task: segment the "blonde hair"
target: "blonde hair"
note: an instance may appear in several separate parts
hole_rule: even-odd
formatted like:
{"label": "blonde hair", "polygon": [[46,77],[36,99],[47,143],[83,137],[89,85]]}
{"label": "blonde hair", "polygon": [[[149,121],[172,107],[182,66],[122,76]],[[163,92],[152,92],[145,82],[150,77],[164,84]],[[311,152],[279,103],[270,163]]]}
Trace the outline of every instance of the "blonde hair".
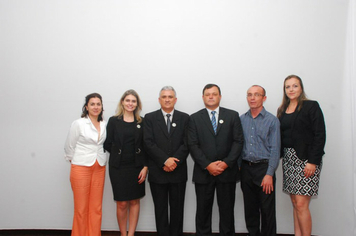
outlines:
{"label": "blonde hair", "polygon": [[125,111],[123,106],[122,103],[128,95],[132,95],[132,96],[136,97],[137,102],[137,106],[134,112],[135,119],[136,119],[138,123],[141,123],[142,121],[142,117],[141,119],[140,113],[142,109],[142,104],[139,96],[135,90],[132,89],[125,91],[121,98],[119,102],[117,107],[115,116],[116,116],[120,119],[122,119]]}

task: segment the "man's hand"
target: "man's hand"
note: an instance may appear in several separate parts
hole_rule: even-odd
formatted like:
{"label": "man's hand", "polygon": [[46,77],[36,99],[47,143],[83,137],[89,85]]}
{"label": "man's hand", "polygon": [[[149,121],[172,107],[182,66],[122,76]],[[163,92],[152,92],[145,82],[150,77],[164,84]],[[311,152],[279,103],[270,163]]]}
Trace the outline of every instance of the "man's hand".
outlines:
{"label": "man's hand", "polygon": [[[221,174],[225,169],[223,167],[224,165],[220,163],[223,161],[216,161],[211,163],[205,168],[209,171],[209,172],[211,175],[216,176]],[[226,166],[226,163],[225,164]]]}
{"label": "man's hand", "polygon": [[274,191],[273,186],[273,177],[269,175],[265,175],[265,176],[262,181],[261,186],[263,188],[263,192],[265,192],[265,194],[271,194],[272,191]]}
{"label": "man's hand", "polygon": [[178,159],[174,157],[170,157],[166,160],[165,165],[163,168],[166,172],[169,172],[174,171],[177,166],[177,163],[175,162],[179,162],[179,159]]}
{"label": "man's hand", "polygon": [[224,169],[224,171],[227,167],[228,169],[228,165],[223,161],[220,161],[218,164],[218,166]]}

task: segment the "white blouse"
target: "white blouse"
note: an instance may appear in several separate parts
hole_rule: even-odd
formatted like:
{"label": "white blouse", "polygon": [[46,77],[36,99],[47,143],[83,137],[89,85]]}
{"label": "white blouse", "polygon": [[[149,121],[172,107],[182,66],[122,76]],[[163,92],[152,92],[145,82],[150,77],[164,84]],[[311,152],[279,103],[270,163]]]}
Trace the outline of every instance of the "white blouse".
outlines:
{"label": "white blouse", "polygon": [[96,159],[101,166],[106,165],[107,159],[107,155],[108,154],[104,153],[103,144],[106,138],[106,122],[101,120],[100,125],[100,134],[93,124],[89,118],[81,118],[74,121],[71,126],[66,140],[64,148],[65,152],[65,159],[70,160],[72,164],[83,166],[90,166],[94,165]]}

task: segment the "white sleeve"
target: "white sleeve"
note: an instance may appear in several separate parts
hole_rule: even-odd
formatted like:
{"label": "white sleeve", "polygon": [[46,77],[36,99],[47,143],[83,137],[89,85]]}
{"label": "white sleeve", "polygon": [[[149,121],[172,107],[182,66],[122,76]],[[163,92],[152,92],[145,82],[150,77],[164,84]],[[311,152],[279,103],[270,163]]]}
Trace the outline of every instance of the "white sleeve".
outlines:
{"label": "white sleeve", "polygon": [[80,132],[80,125],[78,121],[74,121],[71,126],[66,140],[64,148],[65,154],[65,159],[69,161],[71,161],[73,157],[79,136]]}

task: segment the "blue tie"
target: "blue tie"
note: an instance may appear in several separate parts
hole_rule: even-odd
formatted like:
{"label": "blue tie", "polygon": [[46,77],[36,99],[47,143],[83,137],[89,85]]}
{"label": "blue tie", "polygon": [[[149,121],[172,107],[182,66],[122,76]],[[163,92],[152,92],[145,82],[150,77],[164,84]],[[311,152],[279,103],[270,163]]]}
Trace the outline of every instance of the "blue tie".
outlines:
{"label": "blue tie", "polygon": [[213,111],[211,112],[212,116],[211,120],[212,124],[215,134],[216,134],[217,130],[217,125],[215,115],[216,111]]}

